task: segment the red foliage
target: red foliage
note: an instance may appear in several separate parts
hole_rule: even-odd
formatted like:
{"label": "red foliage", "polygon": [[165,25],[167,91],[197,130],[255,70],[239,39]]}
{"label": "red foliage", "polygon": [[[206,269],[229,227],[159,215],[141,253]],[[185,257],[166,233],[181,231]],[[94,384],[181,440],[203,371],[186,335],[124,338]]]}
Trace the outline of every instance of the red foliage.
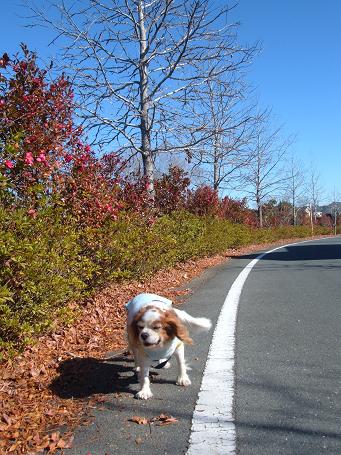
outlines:
{"label": "red foliage", "polygon": [[[195,190],[189,191],[190,180],[186,172],[177,166],[170,167],[168,173],[154,181],[155,201],[151,200],[146,179],[135,175],[121,179],[120,170],[123,166],[114,154],[108,154],[98,159],[91,148],[82,141],[82,129],[73,123],[74,105],[71,83],[63,75],[52,80],[48,79],[48,72],[39,68],[36,61],[36,55],[22,45],[23,56],[12,59],[5,53],[0,60],[0,201],[8,205],[27,208],[28,215],[34,217],[41,206],[57,204],[75,217],[83,225],[98,225],[109,218],[115,218],[120,210],[133,211],[153,222],[156,215],[161,215],[185,209],[199,216],[217,216],[239,223],[256,225],[254,213],[246,207],[246,201],[235,201],[227,197],[220,201],[217,191],[208,186],[201,186]],[[266,224],[276,225],[285,223],[290,217],[288,206],[269,204],[264,209],[264,219]]]}
{"label": "red foliage", "polygon": [[81,129],[74,126],[73,121],[73,94],[70,84],[63,75],[51,82],[47,82],[47,71],[39,69],[36,62],[36,55],[29,51],[23,44],[22,49],[24,55],[22,59],[17,57],[12,60],[5,53],[6,58],[1,59],[4,70],[0,77],[0,148],[1,152],[0,171],[12,198],[20,205],[36,205],[38,200],[47,195],[51,194],[58,182],[61,170],[68,163],[68,156],[77,154],[78,149],[83,149],[80,141]]}
{"label": "red foliage", "polygon": [[118,186],[120,182],[119,171],[121,164],[114,154],[108,154],[100,159],[96,158],[90,147],[82,142],[82,129],[74,124],[73,116],[74,112],[73,92],[70,84],[63,75],[52,81],[47,82],[47,71],[39,69],[36,62],[36,55],[22,45],[24,57],[20,60],[17,56],[13,61],[3,57],[1,61],[5,71],[0,80],[1,95],[0,112],[0,183],[2,183],[2,200],[17,206],[29,208],[28,214],[33,217],[41,205],[56,203],[63,206],[66,211],[74,216],[82,224],[97,225],[109,217],[114,219],[121,207],[118,201]]}
{"label": "red foliage", "polygon": [[153,202],[148,191],[148,183],[146,178],[142,177],[138,174],[132,174],[127,176],[122,182],[121,186],[120,199],[125,210],[130,211],[134,211],[142,215],[150,215],[151,209]]}
{"label": "red foliage", "polygon": [[191,191],[188,196],[187,209],[191,212],[199,216],[216,216],[219,211],[219,203],[218,192],[212,188],[208,186],[202,186],[193,191]]}
{"label": "red foliage", "polygon": [[163,176],[154,182],[155,192],[155,206],[160,214],[168,214],[176,210],[180,210],[185,207],[188,190],[190,182],[186,172],[177,166],[170,166],[168,174],[163,174]]}
{"label": "red foliage", "polygon": [[278,204],[276,200],[271,200],[263,205],[263,218],[264,226],[269,227],[275,227],[292,225],[293,220],[292,217],[292,207],[290,203],[283,201],[278,202]]}
{"label": "red foliage", "polygon": [[333,217],[332,216],[327,214],[323,214],[321,217],[317,218],[316,223],[317,224],[320,226],[331,227],[329,228],[333,227],[334,223]]}
{"label": "red foliage", "polygon": [[69,175],[64,177],[64,185],[60,193],[62,201],[66,210],[70,212],[77,220],[79,224],[90,226],[98,226],[107,219],[116,219],[118,213],[122,207],[118,197],[119,193],[120,174],[117,170],[119,161],[115,154],[109,154],[98,160],[89,147],[85,147],[83,154],[73,159]]}
{"label": "red foliage", "polygon": [[240,201],[232,199],[226,196],[220,201],[219,210],[219,217],[229,220],[234,223],[245,224],[255,227],[257,226],[257,218],[256,213],[248,208],[246,204],[247,202],[245,198]]}

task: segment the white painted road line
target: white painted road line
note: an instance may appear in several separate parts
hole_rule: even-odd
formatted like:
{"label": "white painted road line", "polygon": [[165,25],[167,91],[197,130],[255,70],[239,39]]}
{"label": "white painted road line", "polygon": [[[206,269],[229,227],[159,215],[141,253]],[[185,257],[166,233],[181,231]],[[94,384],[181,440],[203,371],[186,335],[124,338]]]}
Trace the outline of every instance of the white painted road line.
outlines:
{"label": "white painted road line", "polygon": [[235,331],[238,307],[241,293],[245,282],[249,274],[258,261],[268,254],[283,248],[307,241],[303,241],[281,246],[261,254],[244,268],[233,283],[224,302],[221,312],[219,316],[210,347],[197,402],[193,415],[191,433],[187,455],[206,455],[209,450],[210,455],[230,455],[236,453],[236,435],[233,411],[234,387]]}

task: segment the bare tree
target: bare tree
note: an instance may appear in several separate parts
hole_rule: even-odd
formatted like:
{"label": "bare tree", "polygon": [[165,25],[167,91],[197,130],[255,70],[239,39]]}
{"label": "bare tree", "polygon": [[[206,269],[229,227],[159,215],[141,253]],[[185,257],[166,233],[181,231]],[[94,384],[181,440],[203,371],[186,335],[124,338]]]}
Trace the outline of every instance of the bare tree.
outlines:
{"label": "bare tree", "polygon": [[238,46],[236,38],[236,24],[227,24],[227,17],[230,10],[228,6],[219,7],[215,2],[207,0],[87,0],[80,2],[61,0],[53,9],[44,7],[29,7],[34,13],[35,24],[52,27],[63,44],[62,60],[64,69],[72,76],[84,125],[91,133],[94,142],[103,146],[115,144],[120,152],[124,152],[129,158],[141,156],[144,174],[147,178],[150,192],[153,196],[154,161],[159,152],[189,151],[208,135],[205,124],[198,123],[198,119],[192,117],[192,104],[196,102],[198,91],[210,81],[220,78],[238,70],[252,55],[254,49]]}
{"label": "bare tree", "polygon": [[208,81],[206,91],[201,91],[201,113],[208,118],[205,122],[210,133],[207,140],[200,145],[193,153],[192,159],[194,173],[199,169],[215,190],[231,188],[236,185],[241,175],[243,168],[249,164],[252,157],[251,149],[249,145],[252,140],[257,125],[262,118],[262,114],[256,114],[255,105],[247,105],[246,99],[249,93],[242,79],[241,74],[237,74],[237,79]]}
{"label": "bare tree", "polygon": [[340,196],[336,193],[335,185],[334,187],[332,199],[331,210],[331,215],[333,222],[333,229],[334,235],[337,235],[337,231],[338,217],[340,213],[340,203],[336,201],[338,200],[336,199],[340,200]]}
{"label": "bare tree", "polygon": [[312,163],[310,169],[307,180],[306,191],[306,200],[309,207],[309,212],[311,221],[312,233],[313,231],[313,225],[317,218],[317,209],[323,197],[323,189],[320,180],[320,175]]}
{"label": "bare tree", "polygon": [[285,155],[289,146],[292,142],[291,138],[282,139],[282,128],[273,129],[270,125],[269,116],[267,120],[260,125],[253,146],[253,158],[248,167],[244,176],[243,186],[243,190],[256,205],[257,207],[259,226],[263,228],[263,204],[271,197],[275,197],[277,193],[283,192],[284,183],[288,180],[284,172],[283,167],[283,163]]}
{"label": "bare tree", "polygon": [[305,179],[305,172],[302,164],[292,154],[288,161],[287,170],[287,183],[285,189],[285,198],[289,200],[291,204],[292,210],[292,222],[293,226],[297,226],[298,204],[303,201],[303,198],[305,191],[306,184]]}

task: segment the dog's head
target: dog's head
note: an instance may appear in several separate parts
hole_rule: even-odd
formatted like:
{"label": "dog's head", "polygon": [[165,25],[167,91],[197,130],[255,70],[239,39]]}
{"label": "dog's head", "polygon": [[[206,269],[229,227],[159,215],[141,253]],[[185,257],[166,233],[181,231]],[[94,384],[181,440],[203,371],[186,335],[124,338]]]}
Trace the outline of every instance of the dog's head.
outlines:
{"label": "dog's head", "polygon": [[157,307],[151,305],[144,308],[139,311],[132,322],[131,328],[136,341],[140,344],[147,348],[151,348],[161,346],[177,337],[178,338],[185,343],[191,344],[192,340],[189,336],[187,329],[180,320],[174,311],[170,309],[165,311]]}

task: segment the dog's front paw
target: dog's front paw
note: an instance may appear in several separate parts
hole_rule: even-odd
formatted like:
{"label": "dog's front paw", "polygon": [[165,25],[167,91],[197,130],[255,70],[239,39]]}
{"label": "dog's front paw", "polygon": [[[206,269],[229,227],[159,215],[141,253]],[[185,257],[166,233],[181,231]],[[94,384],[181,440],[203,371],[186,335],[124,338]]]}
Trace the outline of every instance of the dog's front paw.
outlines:
{"label": "dog's front paw", "polygon": [[134,396],[138,399],[143,399],[145,400],[151,398],[153,395],[151,391],[152,390],[141,390]]}
{"label": "dog's front paw", "polygon": [[180,386],[186,386],[184,387],[191,385],[191,382],[187,374],[183,376],[179,376],[177,379],[176,384]]}

